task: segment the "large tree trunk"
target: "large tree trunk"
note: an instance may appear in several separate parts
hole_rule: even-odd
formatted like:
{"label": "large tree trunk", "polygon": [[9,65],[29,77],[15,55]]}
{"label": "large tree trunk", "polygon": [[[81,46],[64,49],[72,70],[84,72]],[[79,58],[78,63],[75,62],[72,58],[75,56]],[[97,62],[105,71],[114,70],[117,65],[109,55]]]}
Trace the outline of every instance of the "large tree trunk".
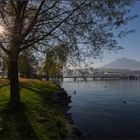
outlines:
{"label": "large tree trunk", "polygon": [[18,54],[17,56],[13,55],[14,56],[10,56],[9,59],[9,71],[10,87],[10,101],[11,105],[15,108],[19,107],[20,103],[20,93],[19,86],[18,71]]}

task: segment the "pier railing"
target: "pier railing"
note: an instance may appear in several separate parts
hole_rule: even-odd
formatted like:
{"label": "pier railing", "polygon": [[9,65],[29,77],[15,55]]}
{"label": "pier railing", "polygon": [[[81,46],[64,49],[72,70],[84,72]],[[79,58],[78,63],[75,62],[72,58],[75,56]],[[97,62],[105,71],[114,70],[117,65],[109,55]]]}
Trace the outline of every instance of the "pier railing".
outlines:
{"label": "pier railing", "polygon": [[[91,77],[85,76],[70,76],[56,77],[50,77],[50,79],[59,79],[59,81],[64,81],[64,79],[72,79],[72,81],[76,81],[80,79],[80,80],[87,81],[90,79],[91,80],[92,78],[93,82],[95,80],[140,80],[140,76],[135,76],[132,75],[128,76],[89,76]],[[45,76],[41,76],[44,78],[45,80]]]}

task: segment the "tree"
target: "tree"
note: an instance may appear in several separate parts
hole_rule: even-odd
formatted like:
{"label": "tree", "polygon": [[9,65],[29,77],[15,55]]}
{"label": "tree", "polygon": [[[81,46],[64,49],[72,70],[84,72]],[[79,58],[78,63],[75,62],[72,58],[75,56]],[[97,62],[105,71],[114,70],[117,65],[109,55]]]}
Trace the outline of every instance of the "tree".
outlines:
{"label": "tree", "polygon": [[67,45],[63,44],[61,45],[55,46],[51,48],[46,51],[46,56],[44,64],[43,70],[46,76],[46,80],[49,80],[50,77],[54,77],[53,78],[57,77],[61,77],[62,76],[62,72],[63,68],[66,64],[66,62],[70,53],[69,47]]}
{"label": "tree", "polygon": [[34,74],[36,74],[38,66],[38,63],[36,58],[34,54],[34,52],[32,52],[32,51],[28,49],[27,51],[23,51],[19,56],[19,72],[21,77],[24,77],[29,78],[33,77]]}
{"label": "tree", "polygon": [[8,55],[8,60],[10,76],[10,100],[13,106],[17,107],[20,103],[20,90],[19,92],[18,66],[19,54],[29,48],[31,49],[35,48],[39,50],[50,48],[59,44],[67,44],[73,52],[72,56],[79,59],[80,54],[83,59],[86,56],[90,57],[91,56],[96,57],[103,49],[114,50],[119,49],[117,42],[113,33],[113,29],[121,27],[134,17],[126,16],[129,11],[126,7],[130,4],[130,1],[125,1],[121,0],[119,1],[108,0],[104,1],[84,0],[76,0],[78,1],[70,0],[49,0],[47,1],[43,0],[39,1],[25,0],[10,0],[8,1],[0,1],[0,25],[2,35],[1,36],[0,49]]}

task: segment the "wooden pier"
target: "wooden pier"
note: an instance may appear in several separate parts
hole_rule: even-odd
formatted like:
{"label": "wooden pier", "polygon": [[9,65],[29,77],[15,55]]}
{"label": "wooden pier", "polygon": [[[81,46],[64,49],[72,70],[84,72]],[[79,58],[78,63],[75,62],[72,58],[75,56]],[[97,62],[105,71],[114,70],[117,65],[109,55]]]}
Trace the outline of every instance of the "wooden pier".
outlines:
{"label": "wooden pier", "polygon": [[84,77],[80,76],[75,77],[77,76],[72,77],[72,76],[58,77],[50,77],[50,79],[59,79],[59,81],[63,82],[65,78],[66,79],[70,79],[75,82],[79,80],[84,81],[88,81],[89,79],[94,81],[99,80],[106,80],[104,81],[109,80],[140,80],[140,76],[135,76],[132,75],[128,76],[113,76],[115,77],[109,76],[100,76],[86,77],[82,76]]}

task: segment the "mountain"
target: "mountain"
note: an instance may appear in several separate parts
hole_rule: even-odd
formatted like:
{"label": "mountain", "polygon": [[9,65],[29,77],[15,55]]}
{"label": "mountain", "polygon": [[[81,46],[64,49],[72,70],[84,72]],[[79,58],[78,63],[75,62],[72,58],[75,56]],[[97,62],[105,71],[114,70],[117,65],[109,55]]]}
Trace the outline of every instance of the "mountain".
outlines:
{"label": "mountain", "polygon": [[118,59],[108,64],[101,67],[102,70],[102,68],[105,69],[118,69],[133,70],[140,70],[140,62],[138,62],[138,61],[126,58],[120,58],[122,59]]}

